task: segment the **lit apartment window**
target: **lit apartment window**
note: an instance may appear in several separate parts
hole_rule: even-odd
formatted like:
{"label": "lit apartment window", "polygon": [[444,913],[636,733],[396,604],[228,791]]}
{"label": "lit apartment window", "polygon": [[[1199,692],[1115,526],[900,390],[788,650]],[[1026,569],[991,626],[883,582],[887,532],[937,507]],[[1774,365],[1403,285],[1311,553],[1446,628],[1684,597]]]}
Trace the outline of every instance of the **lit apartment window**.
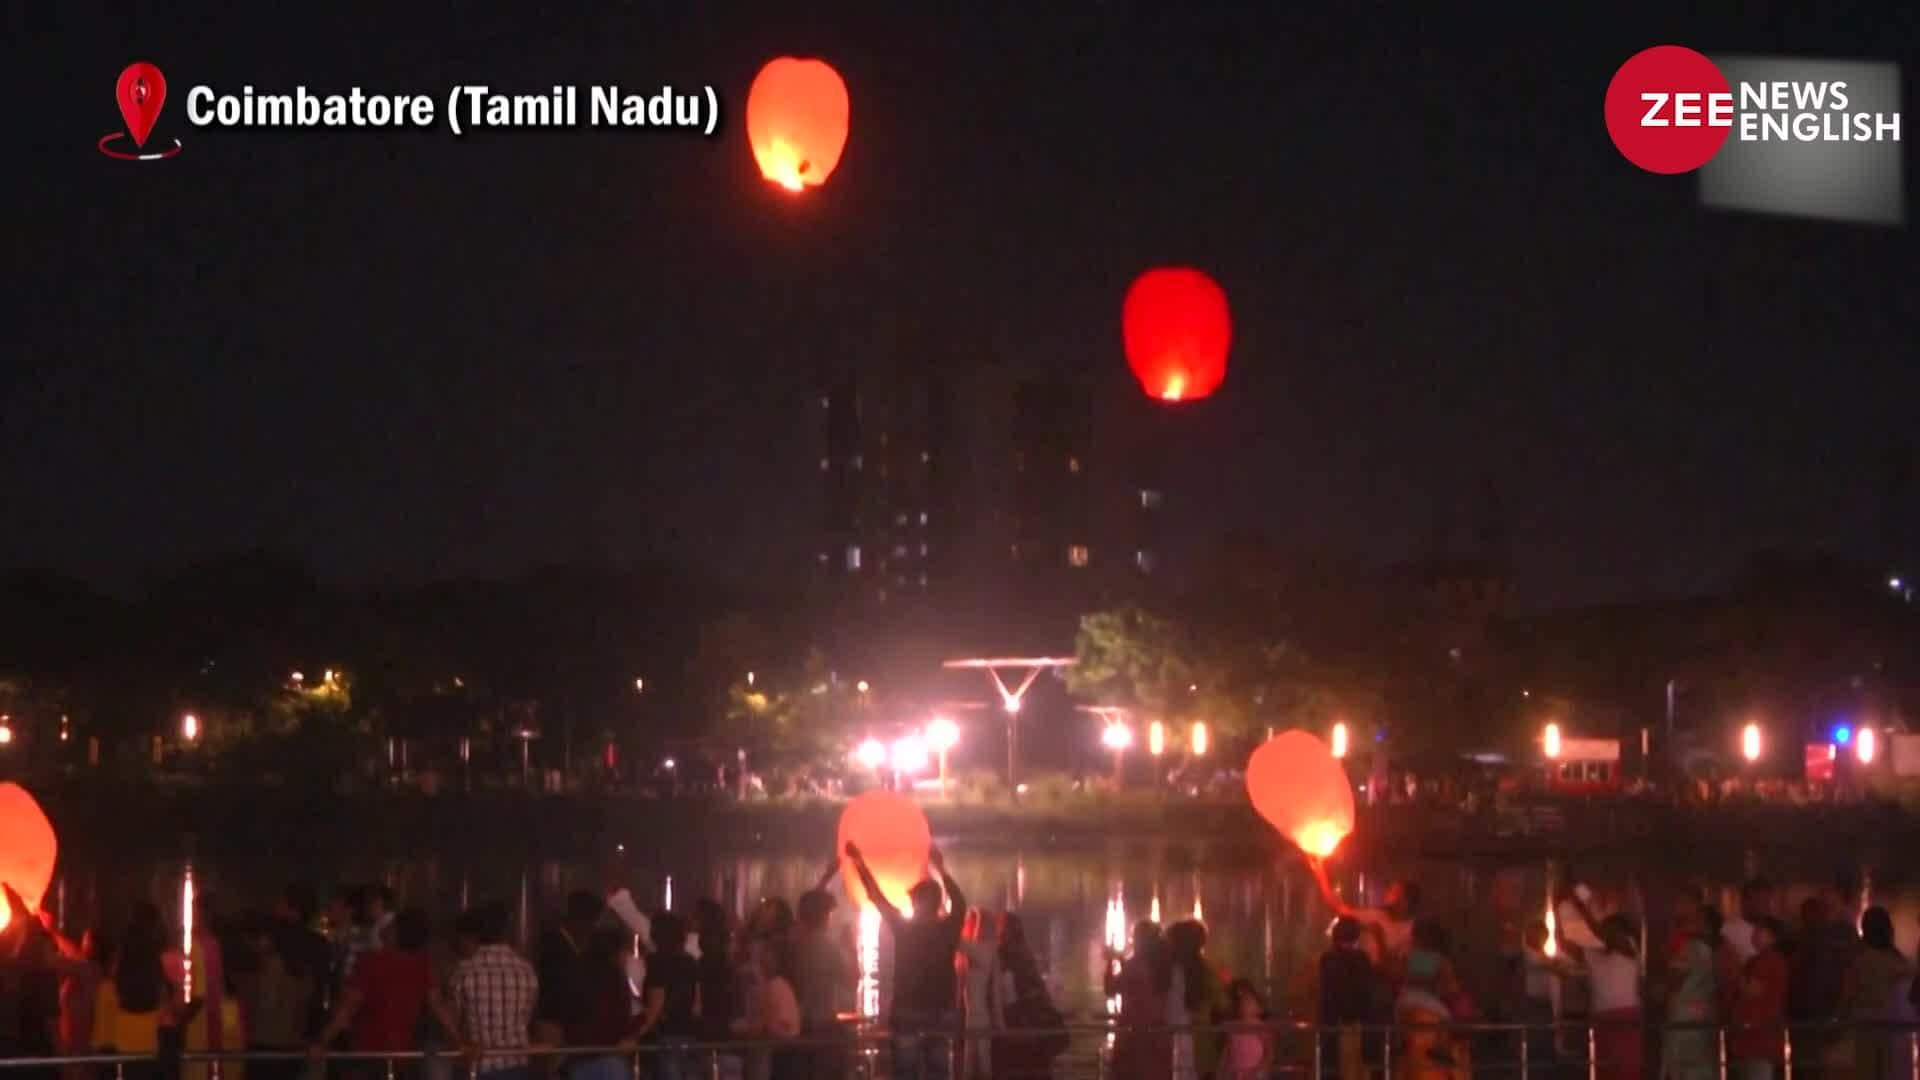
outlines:
{"label": "lit apartment window", "polygon": [[1020,546],[1017,542],[1009,546],[1012,560],[1019,560],[1021,555]]}
{"label": "lit apartment window", "polygon": [[931,457],[930,452],[923,450],[920,454],[920,459],[922,464],[930,463]]}
{"label": "lit apartment window", "polygon": [[1071,567],[1078,568],[1084,568],[1088,566],[1090,558],[1089,548],[1084,545],[1070,545],[1068,549],[1068,562]]}
{"label": "lit apartment window", "polygon": [[919,553],[920,557],[925,558],[928,554],[929,546],[925,543],[921,543],[919,546]]}
{"label": "lit apartment window", "polygon": [[824,566],[829,560],[829,556],[827,552],[819,552],[817,555],[817,561]]}
{"label": "lit apartment window", "polygon": [[928,523],[928,514],[924,511],[920,511],[918,517],[918,524],[925,527]]}
{"label": "lit apartment window", "polygon": [[858,572],[861,568],[861,549],[859,545],[847,545],[845,552],[845,561],[846,569],[850,572]]}
{"label": "lit apartment window", "polygon": [[1140,504],[1143,509],[1156,509],[1162,504],[1162,494],[1159,490],[1143,489],[1140,493]]}
{"label": "lit apartment window", "polygon": [[927,587],[928,583],[928,577],[924,572],[918,575],[918,585],[923,589]]}
{"label": "lit apartment window", "polygon": [[823,395],[818,398],[819,407],[825,409],[830,407],[830,400],[828,396]]}
{"label": "lit apartment window", "polygon": [[1137,569],[1142,573],[1152,573],[1157,561],[1154,554],[1150,551],[1143,549],[1136,550],[1135,560]]}
{"label": "lit apartment window", "polygon": [[830,462],[828,458],[822,457],[819,463],[819,467],[820,471],[829,471],[830,467]]}
{"label": "lit apartment window", "polygon": [[905,558],[909,552],[905,545],[896,545],[893,550],[893,556],[897,559]]}
{"label": "lit apartment window", "polygon": [[1068,471],[1073,474],[1077,474],[1081,472],[1081,464],[1080,459],[1076,456],[1070,456],[1068,459]]}
{"label": "lit apartment window", "polygon": [[852,468],[856,471],[862,471],[864,464],[863,455],[855,455],[851,460]]}
{"label": "lit apartment window", "polygon": [[895,520],[897,526],[906,526],[908,523],[908,515],[904,512],[896,514]]}

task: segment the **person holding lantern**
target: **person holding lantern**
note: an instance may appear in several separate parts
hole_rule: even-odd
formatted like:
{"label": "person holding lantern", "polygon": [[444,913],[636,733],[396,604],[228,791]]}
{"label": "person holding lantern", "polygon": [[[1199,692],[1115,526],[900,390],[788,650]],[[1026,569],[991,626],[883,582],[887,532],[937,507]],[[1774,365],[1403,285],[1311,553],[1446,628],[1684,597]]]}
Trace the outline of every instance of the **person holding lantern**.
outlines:
{"label": "person holding lantern", "polygon": [[[845,850],[869,899],[894,937],[894,987],[890,1024],[894,1036],[895,1076],[908,1080],[924,1077],[946,1080],[952,1051],[962,1033],[955,962],[967,912],[967,899],[946,868],[944,857],[937,847],[931,849],[927,861],[940,880],[921,880],[909,892],[913,915],[905,916],[889,901],[857,845],[849,841]],[[943,890],[948,914],[942,915]]]}

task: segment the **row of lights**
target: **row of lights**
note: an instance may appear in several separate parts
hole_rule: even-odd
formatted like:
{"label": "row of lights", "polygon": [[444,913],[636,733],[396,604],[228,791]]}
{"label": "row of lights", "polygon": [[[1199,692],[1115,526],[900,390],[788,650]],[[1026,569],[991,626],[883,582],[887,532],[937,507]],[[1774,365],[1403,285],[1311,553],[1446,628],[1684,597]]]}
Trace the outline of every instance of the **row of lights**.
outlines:
{"label": "row of lights", "polygon": [[[1101,735],[1101,742],[1104,747],[1117,753],[1124,751],[1132,746],[1134,738],[1133,729],[1124,723],[1115,722],[1107,724]],[[1206,756],[1210,747],[1210,732],[1205,722],[1195,722],[1191,728],[1188,746],[1194,756]],[[1163,755],[1166,749],[1166,729],[1161,721],[1153,721],[1148,726],[1148,737],[1147,744],[1149,753],[1156,757]]]}
{"label": "row of lights", "polygon": [[944,717],[934,717],[922,732],[907,735],[895,741],[890,747],[876,738],[869,738],[860,743],[853,755],[857,764],[866,769],[877,770],[890,766],[893,771],[905,774],[917,773],[926,769],[932,757],[937,756],[944,775],[946,755],[958,744],[960,732],[956,723]]}
{"label": "row of lights", "polygon": [[[1829,745],[1829,758],[1837,757],[1837,748],[1852,743],[1857,758],[1862,765],[1873,763],[1877,753],[1877,736],[1873,728],[1863,728],[1856,734],[1848,726],[1842,725],[1834,729],[1833,740]],[[1748,723],[1743,727],[1741,735],[1741,754],[1747,762],[1757,762],[1762,755],[1763,734],[1759,723]],[[1562,733],[1558,723],[1547,723],[1544,728],[1542,742],[1545,756],[1551,760],[1559,759],[1563,751]]]}

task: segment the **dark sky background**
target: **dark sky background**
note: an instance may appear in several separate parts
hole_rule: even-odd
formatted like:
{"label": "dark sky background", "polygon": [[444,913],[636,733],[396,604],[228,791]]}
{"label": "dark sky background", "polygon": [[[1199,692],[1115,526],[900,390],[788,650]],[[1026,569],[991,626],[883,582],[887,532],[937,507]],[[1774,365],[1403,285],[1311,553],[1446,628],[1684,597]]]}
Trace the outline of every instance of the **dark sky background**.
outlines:
{"label": "dark sky background", "polygon": [[[777,581],[809,551],[803,397],[824,356],[883,366],[932,363],[961,377],[988,364],[1073,374],[1125,390],[1117,313],[1128,280],[1158,262],[1206,266],[1229,291],[1237,324],[1230,376],[1218,400],[1194,407],[1178,516],[1189,544],[1241,527],[1383,560],[1419,554],[1437,521],[1497,490],[1521,588],[1534,606],[1709,589],[1751,549],[1787,543],[1880,560],[1887,457],[1916,412],[1916,256],[1909,232],[1710,214],[1695,207],[1694,180],[1643,175],[1614,152],[1600,118],[1603,89],[1620,61],[1651,44],[1900,60],[1910,109],[1920,25],[1913,5],[1514,5],[1122,4],[485,4],[424,0],[383,6],[14,5],[5,18],[27,96],[11,110],[8,158],[19,200],[7,236],[13,316],[0,379],[0,565],[49,565],[116,586],[145,568],[261,545],[292,550],[342,578],[507,573],[547,560],[668,558],[747,582]],[[431,93],[468,81],[526,93],[561,83],[717,85],[728,115],[719,137],[638,132],[246,132],[190,129],[183,113],[188,88]],[[758,65],[780,53],[828,58],[850,84],[854,130],[828,187],[795,201],[757,179],[739,118]],[[187,144],[177,159],[142,166],[104,159],[93,143],[120,126],[113,80],[135,58],[159,64],[171,87],[157,135]]]}

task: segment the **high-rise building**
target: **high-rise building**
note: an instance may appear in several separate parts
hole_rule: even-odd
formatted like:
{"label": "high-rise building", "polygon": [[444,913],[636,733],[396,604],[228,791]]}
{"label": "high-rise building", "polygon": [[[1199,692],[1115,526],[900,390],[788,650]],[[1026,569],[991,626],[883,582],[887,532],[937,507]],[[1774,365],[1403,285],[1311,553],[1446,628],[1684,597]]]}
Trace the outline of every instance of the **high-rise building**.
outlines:
{"label": "high-rise building", "polygon": [[856,380],[838,379],[814,403],[824,513],[814,555],[822,579],[851,598],[880,603],[925,594],[939,583],[952,560],[942,537],[954,514],[951,404],[944,386],[934,379]]}
{"label": "high-rise building", "polygon": [[1076,575],[1086,576],[1096,557],[1109,558],[1111,553],[1095,551],[1090,480],[1091,470],[1092,408],[1083,390],[1067,382],[1028,380],[1015,389],[1012,423],[1011,537],[1008,556],[1021,579],[1057,580]]}

